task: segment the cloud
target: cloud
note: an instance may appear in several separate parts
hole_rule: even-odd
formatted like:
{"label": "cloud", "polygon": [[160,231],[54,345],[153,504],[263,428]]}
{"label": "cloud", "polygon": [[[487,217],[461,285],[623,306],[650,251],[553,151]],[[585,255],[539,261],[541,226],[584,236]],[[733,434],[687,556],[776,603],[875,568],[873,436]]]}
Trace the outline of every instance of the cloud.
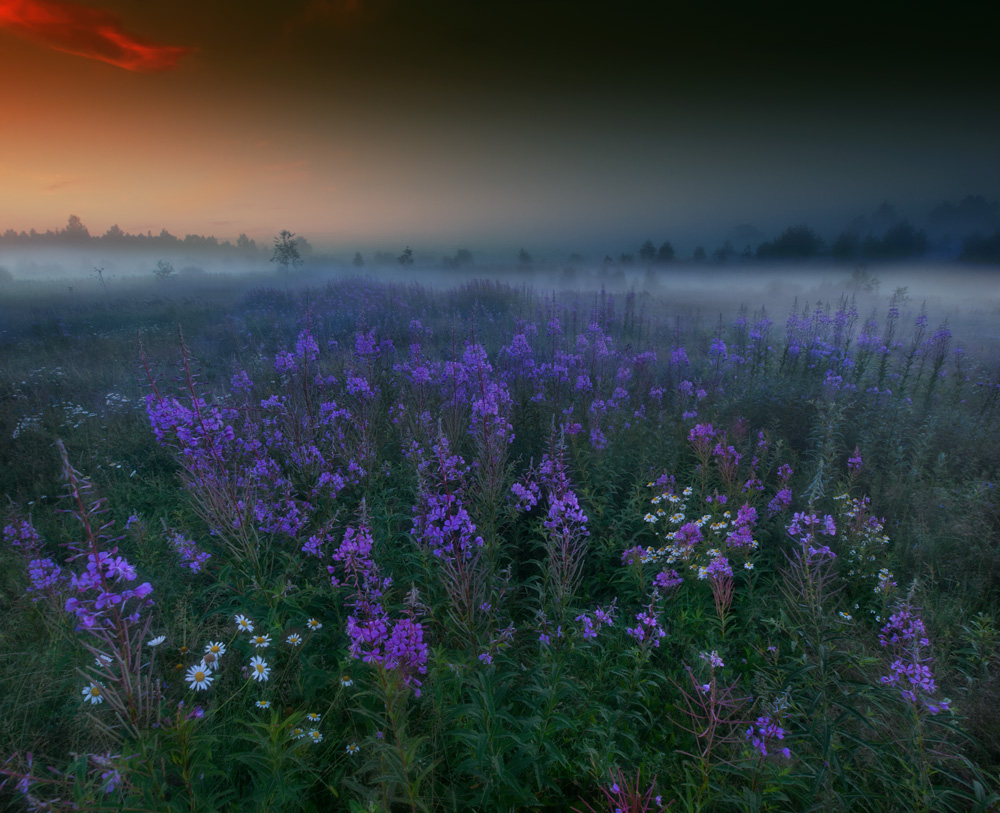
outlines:
{"label": "cloud", "polygon": [[22,37],[41,43],[54,50],[104,62],[134,72],[148,73],[170,70],[176,67],[180,58],[192,51],[188,47],[164,45],[127,33],[117,18],[108,12],[64,0],[0,0],[0,28],[5,28]]}

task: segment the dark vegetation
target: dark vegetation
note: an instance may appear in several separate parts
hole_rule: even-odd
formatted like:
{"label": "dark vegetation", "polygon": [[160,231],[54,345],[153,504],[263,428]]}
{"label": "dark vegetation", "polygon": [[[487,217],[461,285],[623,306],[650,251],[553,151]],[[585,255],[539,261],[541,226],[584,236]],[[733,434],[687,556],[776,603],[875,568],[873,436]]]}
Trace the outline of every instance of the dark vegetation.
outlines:
{"label": "dark vegetation", "polygon": [[[860,270],[830,301],[725,311],[718,303],[605,292],[552,295],[484,280],[445,290],[350,279],[301,290],[259,287],[239,297],[0,298],[0,494],[6,495],[0,553],[0,803],[15,809],[150,810],[918,810],[996,810],[1000,759],[1000,499],[1000,370],[996,356],[964,352],[961,319],[946,325],[901,293],[883,297]],[[773,245],[806,246],[808,235],[795,233]],[[649,243],[639,257],[670,254]]]}

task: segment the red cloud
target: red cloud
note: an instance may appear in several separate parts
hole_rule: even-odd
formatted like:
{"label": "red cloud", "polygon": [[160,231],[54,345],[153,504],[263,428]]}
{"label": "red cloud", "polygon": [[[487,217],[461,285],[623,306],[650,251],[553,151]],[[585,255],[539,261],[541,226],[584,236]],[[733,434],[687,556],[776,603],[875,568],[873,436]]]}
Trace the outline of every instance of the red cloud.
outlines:
{"label": "red cloud", "polygon": [[127,70],[139,72],[156,72],[175,68],[179,59],[191,51],[188,47],[162,45],[127,33],[116,18],[108,12],[61,0],[0,0],[0,25],[23,37],[37,41],[55,50],[105,62]]}

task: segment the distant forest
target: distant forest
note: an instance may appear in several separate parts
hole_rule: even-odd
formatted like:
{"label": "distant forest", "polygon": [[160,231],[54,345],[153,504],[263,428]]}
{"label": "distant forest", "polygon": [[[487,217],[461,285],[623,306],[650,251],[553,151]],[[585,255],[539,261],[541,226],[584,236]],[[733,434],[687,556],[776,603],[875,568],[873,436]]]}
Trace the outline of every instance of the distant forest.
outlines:
{"label": "distant forest", "polygon": [[257,257],[265,250],[245,234],[240,234],[234,244],[228,240],[220,242],[216,237],[188,234],[181,239],[164,229],[155,235],[151,232],[133,234],[123,231],[117,224],[112,226],[102,235],[92,235],[79,216],[71,214],[65,228],[40,232],[32,229],[28,232],[9,229],[0,234],[0,246],[47,247],[75,247],[86,246],[144,251],[170,251],[183,250],[214,253],[231,253]]}
{"label": "distant forest", "polygon": [[[957,203],[945,202],[931,209],[919,225],[900,215],[893,205],[885,201],[869,215],[856,216],[829,242],[807,224],[793,224],[771,239],[750,224],[735,228],[720,246],[710,250],[697,245],[691,255],[679,258],[670,240],[647,240],[637,249],[603,256],[604,265],[662,265],[681,260],[719,264],[732,262],[798,260],[827,257],[837,261],[893,261],[923,258],[960,260],[972,263],[1000,263],[1000,203],[978,195],[969,195]],[[272,247],[259,245],[243,233],[234,242],[219,241],[216,237],[188,234],[181,238],[166,231],[129,234],[113,224],[103,235],[93,235],[77,215],[70,215],[65,229],[19,232],[9,228],[0,235],[0,247],[83,247],[163,252],[184,251],[202,254],[238,255],[256,259],[268,257]],[[474,265],[470,251],[461,248],[455,256],[441,258],[443,267],[458,268]],[[379,252],[374,261],[412,263],[412,251],[396,258],[394,254]],[[312,255],[312,246],[300,235],[293,242],[302,256]],[[531,267],[530,256],[523,248],[518,256],[519,267]],[[584,260],[578,253],[569,258],[573,264]],[[365,264],[359,253],[355,255],[354,265]]]}

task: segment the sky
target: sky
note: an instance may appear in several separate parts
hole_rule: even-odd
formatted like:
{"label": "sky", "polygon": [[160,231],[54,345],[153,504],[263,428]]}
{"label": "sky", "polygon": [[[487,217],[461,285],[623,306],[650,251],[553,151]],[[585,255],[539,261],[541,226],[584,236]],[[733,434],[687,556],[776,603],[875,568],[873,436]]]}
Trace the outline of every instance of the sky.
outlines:
{"label": "sky", "polygon": [[803,221],[829,236],[886,200],[916,219],[936,204],[974,194],[1000,198],[1000,61],[995,58],[996,26],[974,5],[901,10],[898,4],[752,5],[745,3],[437,0],[143,0],[0,0],[0,76],[5,77],[0,150],[0,230],[61,229],[73,212],[97,235],[115,223],[126,231],[212,234],[228,240],[243,232],[266,244],[282,228],[305,236],[316,246],[456,247],[618,251],[648,238],[684,246],[750,223],[769,236]]}

